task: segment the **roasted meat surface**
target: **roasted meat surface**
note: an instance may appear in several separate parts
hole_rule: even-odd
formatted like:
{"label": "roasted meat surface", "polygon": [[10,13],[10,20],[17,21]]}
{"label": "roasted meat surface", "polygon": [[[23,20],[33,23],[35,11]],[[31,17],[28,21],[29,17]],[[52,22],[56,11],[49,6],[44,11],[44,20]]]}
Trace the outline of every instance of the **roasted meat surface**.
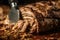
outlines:
{"label": "roasted meat surface", "polygon": [[[23,5],[19,5],[18,8],[20,12],[22,15],[19,16],[21,17],[22,16],[23,19],[19,18],[21,19],[16,23],[10,23],[10,21],[8,15],[10,11],[10,6],[6,5],[0,5],[0,39],[3,40],[51,40],[49,39],[54,40],[56,39],[57,40],[58,37],[58,40],[59,40],[59,36],[57,35],[60,35],[60,31],[59,33],[60,29],[60,1],[58,0],[59,1],[54,1],[50,0],[52,1],[42,1],[29,4]],[[56,38],[55,39],[55,37],[56,37]]]}

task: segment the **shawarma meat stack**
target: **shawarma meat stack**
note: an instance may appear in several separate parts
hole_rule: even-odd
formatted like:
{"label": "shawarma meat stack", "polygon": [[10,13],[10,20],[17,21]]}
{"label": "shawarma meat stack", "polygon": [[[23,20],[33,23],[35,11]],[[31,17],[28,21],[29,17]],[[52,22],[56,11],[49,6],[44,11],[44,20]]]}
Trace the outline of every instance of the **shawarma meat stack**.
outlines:
{"label": "shawarma meat stack", "polygon": [[28,34],[40,34],[41,32],[45,33],[43,32],[49,32],[51,29],[53,31],[58,30],[59,32],[60,24],[59,26],[60,22],[60,4],[59,6],[60,2],[60,1],[42,1],[40,2],[33,3],[31,4],[23,5],[19,6],[19,11],[21,12],[23,19],[22,21],[21,19],[16,23],[10,23],[9,19],[8,14],[10,10],[10,7],[5,5],[1,5],[0,8],[0,38],[3,37],[3,38],[6,37],[11,36],[13,38],[14,37],[15,38],[19,36],[17,35],[21,35],[19,37],[22,35],[24,36],[20,39],[23,39],[25,34],[25,36]]}

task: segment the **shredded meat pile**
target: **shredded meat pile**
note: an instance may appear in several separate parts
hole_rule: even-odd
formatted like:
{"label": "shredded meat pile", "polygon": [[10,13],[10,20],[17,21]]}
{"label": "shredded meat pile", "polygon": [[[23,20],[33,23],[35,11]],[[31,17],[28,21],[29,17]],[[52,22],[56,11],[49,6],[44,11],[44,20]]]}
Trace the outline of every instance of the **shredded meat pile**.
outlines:
{"label": "shredded meat pile", "polygon": [[[8,14],[10,10],[10,7],[5,5],[1,5],[0,8],[0,39],[6,40],[10,39],[8,40],[46,40],[44,39],[49,40],[51,39],[54,40],[56,35],[56,40],[58,37],[58,40],[59,40],[59,36],[57,35],[60,35],[60,33],[57,33],[56,34],[56,30],[59,32],[60,26],[59,28],[60,24],[60,1],[40,1],[42,2],[31,3],[33,4],[29,4],[22,6],[24,5],[19,6],[19,9],[22,15],[23,19],[24,20],[20,20],[16,23],[10,23],[9,19]],[[36,39],[36,36],[33,35],[37,35],[38,39],[37,37]],[[38,36],[39,34],[41,37]],[[51,33],[51,34],[50,35],[50,33]],[[42,33],[42,36],[41,35]],[[49,35],[46,35],[47,34]],[[54,37],[51,37],[52,36]]]}

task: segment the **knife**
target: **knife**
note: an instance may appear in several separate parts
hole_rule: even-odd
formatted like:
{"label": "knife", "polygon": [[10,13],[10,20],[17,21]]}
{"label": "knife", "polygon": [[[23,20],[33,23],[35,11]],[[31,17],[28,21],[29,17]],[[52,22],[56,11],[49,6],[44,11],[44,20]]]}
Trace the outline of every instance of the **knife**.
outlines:
{"label": "knife", "polygon": [[13,0],[9,0],[9,1],[11,8],[9,14],[8,13],[9,21],[12,23],[16,23],[19,19],[19,10],[17,8],[16,10],[17,4],[18,3]]}

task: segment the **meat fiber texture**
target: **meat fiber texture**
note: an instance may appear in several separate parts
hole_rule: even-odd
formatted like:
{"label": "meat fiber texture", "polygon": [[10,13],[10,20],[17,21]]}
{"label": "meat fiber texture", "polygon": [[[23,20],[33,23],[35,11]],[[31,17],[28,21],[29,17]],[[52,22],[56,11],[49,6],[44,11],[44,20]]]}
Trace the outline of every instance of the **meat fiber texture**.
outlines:
{"label": "meat fiber texture", "polygon": [[[31,38],[35,37],[32,35],[37,34],[35,35],[43,34],[47,34],[54,33],[50,35],[52,36],[56,36],[54,35],[58,36],[60,34],[56,35],[58,34],[54,34],[56,30],[59,32],[60,26],[60,1],[39,1],[41,2],[31,3],[33,4],[21,5],[20,4],[19,9],[22,15],[23,20],[20,19],[16,24],[12,23],[10,23],[8,15],[10,9],[9,6],[3,5],[4,6],[0,6],[0,16],[1,14],[0,19],[0,38],[4,40],[9,40],[7,39],[14,40],[34,40]],[[42,39],[40,39],[38,40],[43,40],[44,37],[45,40],[45,35],[43,38],[41,35]],[[53,40],[55,39],[53,38],[52,38]],[[48,40],[48,38],[46,39]],[[20,15],[20,17],[21,17],[21,16]]]}
{"label": "meat fiber texture", "polygon": [[[59,28],[59,23],[60,21],[59,20],[60,20],[59,14],[60,15],[60,9],[59,6],[57,6],[59,3],[58,1],[56,2],[55,1],[51,1],[51,2],[48,1],[48,2],[45,1],[45,2],[44,1],[38,2],[31,4],[26,5],[20,8],[20,10],[22,14],[24,19],[28,20],[33,18],[37,20],[37,23],[36,23],[38,26],[37,26],[37,31],[41,32],[41,31],[47,31],[54,28],[55,29],[56,27]],[[29,15],[29,19],[27,19]],[[30,16],[30,13],[32,16]],[[33,16],[33,17],[32,17]],[[30,17],[31,17],[31,18]],[[30,21],[31,22],[31,21]]]}

